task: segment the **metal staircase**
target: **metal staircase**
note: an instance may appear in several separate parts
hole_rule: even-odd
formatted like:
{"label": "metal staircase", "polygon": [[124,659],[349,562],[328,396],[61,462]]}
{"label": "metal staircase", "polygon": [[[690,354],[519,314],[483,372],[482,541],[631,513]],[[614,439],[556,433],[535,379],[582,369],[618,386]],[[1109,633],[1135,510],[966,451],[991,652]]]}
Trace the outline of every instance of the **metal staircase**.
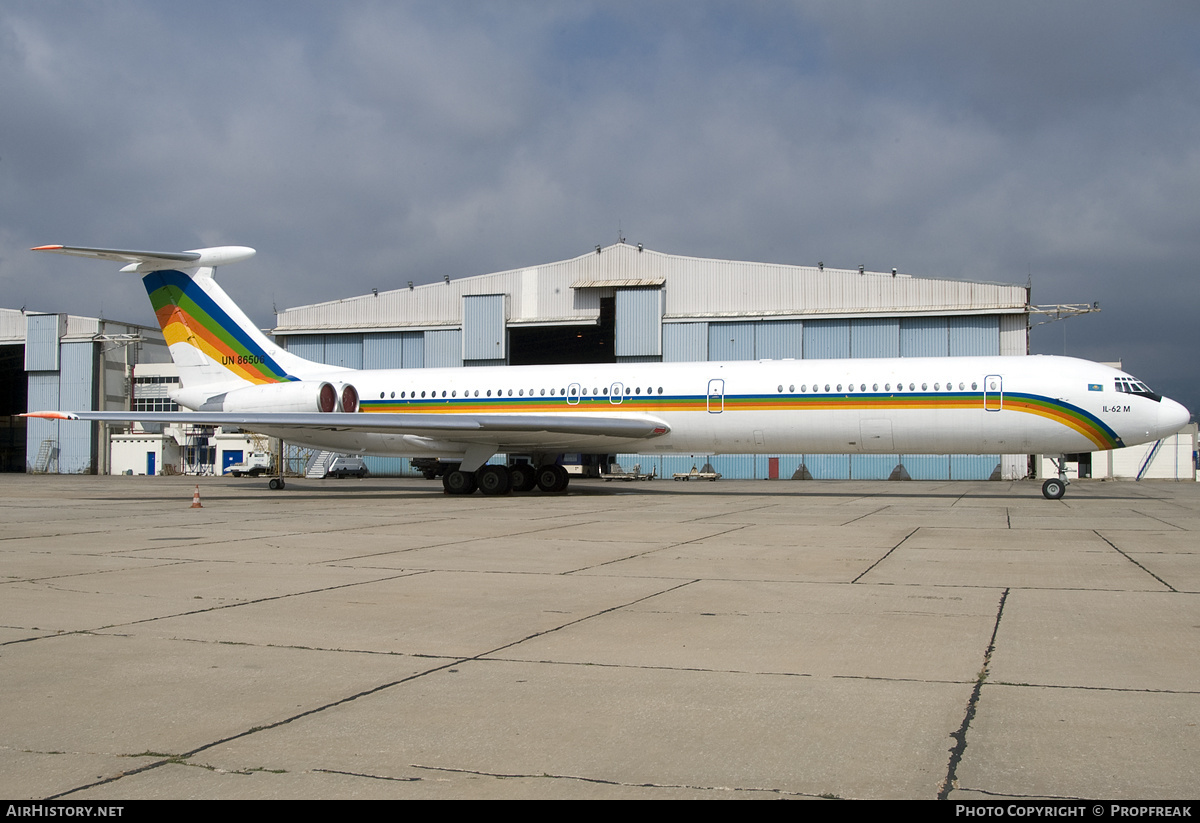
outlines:
{"label": "metal staircase", "polygon": [[339,454],[335,452],[326,450],[322,450],[313,454],[308,463],[306,468],[305,475],[308,478],[320,479],[325,477],[330,464]]}
{"label": "metal staircase", "polygon": [[1154,443],[1146,456],[1137,473],[1136,480],[1141,481],[1148,470],[1161,449],[1164,441],[1161,439]]}
{"label": "metal staircase", "polygon": [[32,473],[48,473],[50,464],[56,460],[58,451],[57,445],[57,441],[52,439],[44,439],[41,444],[37,455],[33,463]]}

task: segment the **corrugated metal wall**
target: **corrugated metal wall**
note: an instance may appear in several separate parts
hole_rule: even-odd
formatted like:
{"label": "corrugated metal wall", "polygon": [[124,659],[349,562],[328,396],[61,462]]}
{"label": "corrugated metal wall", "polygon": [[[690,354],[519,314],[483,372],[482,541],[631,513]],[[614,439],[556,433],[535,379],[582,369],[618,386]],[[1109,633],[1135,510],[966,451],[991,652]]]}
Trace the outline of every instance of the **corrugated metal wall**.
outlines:
{"label": "corrugated metal wall", "polygon": [[846,455],[839,454],[769,455],[657,455],[619,454],[616,461],[628,471],[638,464],[644,472],[655,470],[660,478],[670,479],[674,473],[687,473],[694,466],[700,470],[707,464],[728,479],[764,479],[768,477],[770,460],[775,457],[779,462],[779,479],[809,479],[795,476],[802,467],[813,480],[889,480],[901,465],[909,480],[986,480],[993,476],[1002,461],[995,455]]}
{"label": "corrugated metal wall", "polygon": [[[26,461],[27,471],[48,470],[53,473],[58,471],[59,431],[60,421],[29,418],[27,422],[26,447]],[[59,376],[57,372],[28,373],[28,408],[35,410],[59,410]],[[43,444],[48,441],[53,451],[50,465],[37,466],[35,462]]]}
{"label": "corrugated metal wall", "polygon": [[363,368],[363,334],[343,334],[341,335],[326,335],[324,351],[325,362],[329,365],[357,369]]}
{"label": "corrugated metal wall", "polygon": [[994,316],[959,316],[947,318],[948,326],[949,356],[995,356],[1000,354],[1000,336],[999,317]]}
{"label": "corrugated metal wall", "polygon": [[491,364],[503,364],[507,360],[506,302],[504,294],[470,295],[463,297],[463,324],[461,357],[463,361],[487,361]]}
{"label": "corrugated metal wall", "polygon": [[755,326],[755,359],[799,359],[803,357],[803,323],[797,319],[788,321],[760,321]]}
{"label": "corrugated metal wall", "polygon": [[363,334],[363,342],[362,361],[364,369],[389,369],[402,368],[404,340],[403,333],[398,332]]}
{"label": "corrugated metal wall", "polygon": [[[36,410],[89,410],[94,408],[96,389],[96,343],[85,341],[59,344],[59,370],[28,373],[28,408]],[[93,423],[79,421],[53,421],[30,418],[27,422],[26,451],[27,470],[47,470],[52,473],[86,473],[92,471],[94,462]],[[34,465],[45,441],[51,441],[52,461],[46,466]],[[45,362],[45,352],[38,355]]]}
{"label": "corrugated metal wall", "polygon": [[1000,354],[1006,356],[1020,356],[1028,354],[1028,316],[1024,314],[1007,314],[999,316],[1000,342]]}
{"label": "corrugated metal wall", "polygon": [[325,363],[325,334],[317,334],[315,335],[297,335],[280,338],[280,342],[285,345],[287,351],[297,356],[314,362]]}
{"label": "corrugated metal wall", "polygon": [[663,362],[701,362],[709,360],[708,351],[708,323],[670,323],[663,325]]}
{"label": "corrugated metal wall", "polygon": [[462,353],[462,332],[457,329],[442,331],[429,331],[425,333],[425,364],[427,368],[457,367],[463,366]]}
{"label": "corrugated metal wall", "polygon": [[41,315],[29,314],[26,318],[25,367],[26,372],[43,371],[59,371],[59,341],[65,332],[66,322],[66,314],[45,314]]}
{"label": "corrugated metal wall", "polygon": [[804,322],[804,359],[838,359],[851,357],[851,340],[850,335],[851,321],[847,319],[837,320],[813,320]]}
{"label": "corrugated metal wall", "polygon": [[900,319],[899,356],[907,357],[947,356],[949,348],[947,323],[945,317],[912,317]]}
{"label": "corrugated metal wall", "polygon": [[457,280],[433,283],[285,310],[278,315],[277,332],[288,333],[441,325],[461,327],[464,295],[509,295],[508,316],[527,322],[594,322],[600,311],[595,287],[574,288],[577,283],[604,281],[614,285],[653,281],[665,282],[663,316],[666,321],[752,315],[778,317],[846,313],[902,314],[909,311],[1022,313],[1028,292],[1021,286],[930,279],[842,269],[692,258],[618,244],[569,260]]}
{"label": "corrugated metal wall", "polygon": [[614,352],[618,359],[655,357],[662,354],[662,329],[663,297],[660,288],[617,288],[615,294],[615,329]]}
{"label": "corrugated metal wall", "polygon": [[755,324],[751,322],[723,322],[709,324],[708,348],[709,360],[717,361],[755,360]]}
{"label": "corrugated metal wall", "polygon": [[[59,397],[60,409],[71,410],[95,409],[96,368],[96,343],[88,342],[62,343],[60,348]],[[61,421],[59,427],[59,473],[87,473],[93,470],[94,451],[93,442],[93,423],[80,421]]]}
{"label": "corrugated metal wall", "polygon": [[850,341],[850,356],[856,358],[899,357],[899,318],[864,318],[851,320]]}
{"label": "corrugated metal wall", "polygon": [[424,332],[388,332],[363,335],[363,369],[423,368],[425,364],[424,359]]}

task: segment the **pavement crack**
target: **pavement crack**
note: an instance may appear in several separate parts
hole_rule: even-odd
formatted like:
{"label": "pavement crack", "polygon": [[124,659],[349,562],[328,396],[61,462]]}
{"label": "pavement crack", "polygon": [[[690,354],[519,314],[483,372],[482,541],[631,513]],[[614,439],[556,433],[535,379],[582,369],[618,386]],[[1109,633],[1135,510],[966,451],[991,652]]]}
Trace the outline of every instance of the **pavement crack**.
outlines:
{"label": "pavement crack", "polygon": [[1131,508],[1130,510],[1137,514],[1164,524],[1178,531],[1187,531],[1189,530],[1169,521],[1163,519],[1139,510]]}
{"label": "pavement crack", "polygon": [[715,533],[682,541],[665,546],[661,546],[613,559],[600,563],[569,570],[561,573],[567,575],[599,568],[637,558],[703,541],[721,537],[747,528],[747,524],[740,524]]}
{"label": "pavement crack", "polygon": [[877,566],[889,557],[891,553],[897,549],[920,529],[918,526],[911,531],[894,546],[851,581],[852,584],[857,583]]}
{"label": "pavement crack", "polygon": [[957,779],[957,769],[967,745],[967,733],[971,722],[975,715],[980,698],[982,686],[988,677],[991,658],[995,648],[996,639],[1006,600],[1010,590],[1006,588],[1000,598],[992,635],[984,656],[983,664],[976,679],[963,721],[959,729],[950,736],[956,740],[955,745],[950,751],[950,757],[946,776],[937,795],[937,800],[946,800],[949,794],[955,787]]}
{"label": "pavement crack", "polygon": [[1113,543],[1102,535],[1098,530],[1092,529],[1093,533],[1124,557],[1127,560],[1152,577],[1168,589],[1169,591],[1178,593],[1176,589],[1152,571],[1147,568]]}
{"label": "pavement crack", "polygon": [[890,505],[886,505],[872,511],[863,514],[857,517],[852,518],[839,524],[839,526],[845,526],[887,510],[892,507]]}
{"label": "pavement crack", "polygon": [[399,782],[420,782],[424,778],[414,777],[402,777],[364,773],[333,769],[315,768],[311,770],[316,773],[335,774],[347,776],[379,780]]}
{"label": "pavement crack", "polygon": [[781,796],[837,799],[835,795],[825,794],[805,793],[770,787],[742,787],[619,781],[618,780],[577,775],[546,773],[508,773],[419,764],[410,764],[410,768],[448,773],[480,776],[501,779],[543,779],[573,781],[630,788],[724,792],[764,793]]}

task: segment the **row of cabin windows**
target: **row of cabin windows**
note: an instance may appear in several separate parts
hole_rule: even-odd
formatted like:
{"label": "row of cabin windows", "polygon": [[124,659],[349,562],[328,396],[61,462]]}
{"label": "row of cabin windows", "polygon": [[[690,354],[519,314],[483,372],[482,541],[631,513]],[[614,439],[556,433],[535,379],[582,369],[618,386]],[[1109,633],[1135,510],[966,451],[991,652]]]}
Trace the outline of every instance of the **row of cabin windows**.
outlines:
{"label": "row of cabin windows", "polygon": [[[867,392],[867,386],[864,382],[856,388],[855,384],[847,384],[846,390],[850,392],[860,391]],[[843,392],[843,384],[837,384],[831,390],[831,384],[824,384],[824,392],[829,393],[830,391]],[[953,381],[946,381],[945,390],[950,391],[955,391]],[[905,390],[905,385],[898,382],[895,386],[895,391],[901,392]],[[916,383],[909,382],[907,391],[917,391]],[[924,382],[920,384],[920,391],[929,391],[929,384]],[[966,390],[965,382],[960,381],[957,387],[960,392]],[[884,384],[883,391],[893,391],[891,382]],[[934,392],[942,390],[941,384],[936,381],[933,385]],[[873,383],[870,390],[876,392],[880,391],[879,383]],[[815,383],[812,387],[812,392],[821,392],[821,386]],[[787,387],[788,393],[796,393],[796,388],[794,384]],[[807,383],[800,386],[800,393],[806,393],[808,389]],[[978,382],[973,382],[969,385],[971,390],[978,390]],[[784,393],[784,387],[781,383],[777,388],[778,393]],[[989,388],[996,391],[998,386],[994,381]]]}
{"label": "row of cabin windows", "polygon": [[[438,398],[456,398],[458,394],[457,390],[442,390],[439,395],[438,390],[418,392],[415,390],[411,392],[400,391],[400,399]],[[510,396],[526,397],[526,389],[499,389],[494,391],[495,397]],[[463,390],[463,398],[480,397],[482,392],[484,397],[493,397],[493,390]],[[643,388],[625,386],[624,395],[643,395]],[[610,387],[594,388],[590,392],[595,396],[609,396]],[[566,397],[569,391],[565,388],[550,388],[548,392],[550,396],[562,395]],[[646,387],[645,395],[663,394],[663,387]],[[528,389],[528,396],[533,397],[535,393],[541,396],[547,396],[547,389],[543,388],[539,390]],[[581,396],[588,396],[590,391],[584,386],[580,391]],[[386,392],[380,392],[379,399],[385,399]],[[389,394],[391,399],[396,399],[396,391]]]}
{"label": "row of cabin windows", "polygon": [[[422,391],[400,391],[400,399],[440,398],[457,398],[458,390]],[[494,390],[495,397],[511,396],[526,397],[526,389]],[[463,398],[483,396],[492,398],[493,390],[464,390]],[[863,384],[847,384],[844,389],[850,392],[867,392],[867,385]],[[843,392],[843,384],[824,384],[824,392]],[[591,389],[592,396],[609,396],[610,387]],[[642,387],[631,387],[625,386],[624,395],[642,395]],[[567,388],[549,388],[549,396],[567,395]],[[663,387],[646,387],[645,395],[663,394]],[[394,391],[390,393],[380,392],[379,399],[395,399],[397,395]],[[955,388],[953,381],[946,381],[945,390],[952,392]],[[907,391],[917,391],[917,383],[910,382],[907,386]],[[904,383],[896,383],[895,391],[901,392],[906,390]],[[957,386],[958,391],[967,390],[965,381],[960,381]],[[933,391],[942,391],[942,384],[936,381],[933,385]],[[892,383],[884,383],[883,391],[893,391]],[[920,391],[929,391],[929,384],[925,382],[920,384]],[[811,389],[814,393],[822,391],[820,384],[814,384]],[[808,384],[801,384],[800,393],[808,393]],[[584,386],[580,391],[581,396],[589,396],[589,390]],[[796,386],[792,384],[787,387],[788,393],[796,393]],[[871,385],[871,391],[878,392],[880,388],[878,382]],[[970,390],[978,390],[978,382],[970,382]],[[547,396],[547,389],[543,388],[536,392],[541,396]],[[535,389],[528,389],[528,396],[535,397]],[[781,383],[777,388],[778,393],[784,393],[784,387]],[[994,380],[989,390],[997,390],[998,386]]]}

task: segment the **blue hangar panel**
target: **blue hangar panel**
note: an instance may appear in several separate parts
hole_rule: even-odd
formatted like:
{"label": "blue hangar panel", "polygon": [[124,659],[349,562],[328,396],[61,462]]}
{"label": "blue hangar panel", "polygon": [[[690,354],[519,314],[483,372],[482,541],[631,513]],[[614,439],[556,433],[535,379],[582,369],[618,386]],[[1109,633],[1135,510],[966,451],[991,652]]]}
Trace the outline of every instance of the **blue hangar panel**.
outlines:
{"label": "blue hangar panel", "polygon": [[420,332],[387,332],[365,334],[363,340],[363,369],[424,368],[424,334]]}
{"label": "blue hangar panel", "polygon": [[462,349],[462,331],[457,329],[425,331],[424,350],[426,368],[455,367],[460,367],[464,365],[461,355]]}
{"label": "blue hangar panel", "polygon": [[463,321],[461,357],[463,362],[470,362],[475,365],[501,365],[507,360],[506,299],[504,294],[464,295],[463,300]]}
{"label": "blue hangar panel", "polygon": [[649,288],[618,288],[615,293],[615,330],[614,353],[617,358],[637,357],[641,358],[662,356],[663,351],[662,336],[663,293],[659,287]]}
{"label": "blue hangar panel", "polygon": [[688,323],[667,323],[663,325],[663,362],[699,362],[708,361],[709,324],[704,322],[692,322]]}
{"label": "blue hangar panel", "polygon": [[708,352],[710,361],[738,361],[755,359],[754,342],[755,324],[751,322],[715,322],[709,324]]}

